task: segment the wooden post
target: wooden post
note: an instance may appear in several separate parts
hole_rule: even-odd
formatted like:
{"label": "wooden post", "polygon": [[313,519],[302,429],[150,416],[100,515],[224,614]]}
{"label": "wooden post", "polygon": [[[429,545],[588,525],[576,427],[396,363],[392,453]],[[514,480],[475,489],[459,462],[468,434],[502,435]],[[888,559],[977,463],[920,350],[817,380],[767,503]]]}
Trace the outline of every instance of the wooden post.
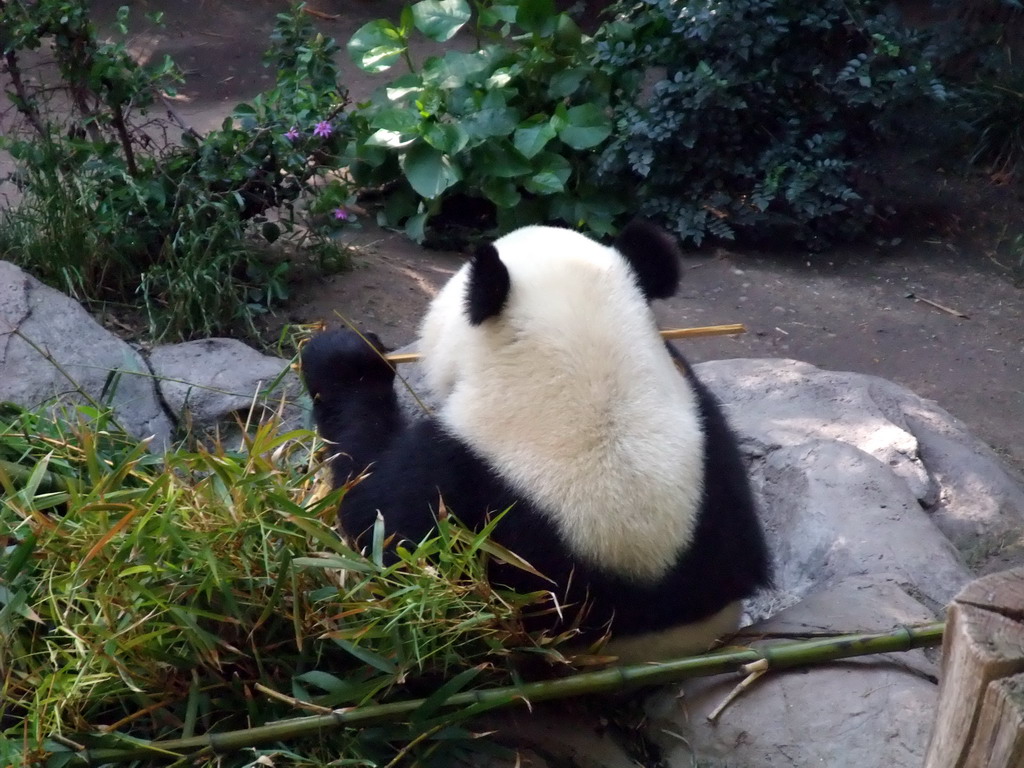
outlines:
{"label": "wooden post", "polygon": [[925,760],[925,768],[1024,768],[1024,567],[981,578],[967,585],[957,596],[949,608],[943,644],[941,681],[937,713]]}

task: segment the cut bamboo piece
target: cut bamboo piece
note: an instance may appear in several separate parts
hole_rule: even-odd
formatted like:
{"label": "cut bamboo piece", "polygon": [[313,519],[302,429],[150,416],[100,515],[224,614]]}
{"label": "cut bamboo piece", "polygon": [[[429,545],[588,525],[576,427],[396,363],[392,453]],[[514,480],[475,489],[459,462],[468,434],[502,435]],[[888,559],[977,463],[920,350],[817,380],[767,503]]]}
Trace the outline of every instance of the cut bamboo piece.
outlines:
{"label": "cut bamboo piece", "polygon": [[[660,331],[662,338],[668,340],[724,335],[734,335],[746,332],[744,324],[727,324],[725,325],[693,327],[689,328],[667,329]],[[421,357],[419,353],[392,353],[384,357],[394,365],[419,361]]]}

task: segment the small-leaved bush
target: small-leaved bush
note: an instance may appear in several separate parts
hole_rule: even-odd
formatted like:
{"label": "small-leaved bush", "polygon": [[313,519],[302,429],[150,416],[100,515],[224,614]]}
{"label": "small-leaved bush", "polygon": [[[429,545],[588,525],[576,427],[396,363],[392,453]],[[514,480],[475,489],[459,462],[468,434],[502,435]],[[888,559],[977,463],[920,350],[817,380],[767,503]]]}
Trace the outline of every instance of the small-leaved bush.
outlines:
{"label": "small-leaved bush", "polygon": [[[341,491],[327,492],[316,471],[317,440],[310,431],[279,432],[273,420],[250,431],[240,451],[219,444],[155,455],[119,430],[98,405],[66,410],[57,418],[3,404],[0,410],[0,743],[4,764],[67,765],[82,746],[99,750],[254,727],[286,718],[417,696],[442,685],[440,693],[401,721],[364,728],[323,730],[316,738],[289,741],[286,730],[274,742],[227,755],[206,754],[188,762],[197,765],[393,765],[397,763],[448,766],[476,737],[459,724],[473,710],[439,712],[440,699],[461,689],[511,682],[515,646],[527,646],[531,658],[560,659],[549,638],[536,642],[523,632],[520,617],[540,596],[519,596],[492,588],[485,575],[489,558],[519,561],[487,539],[489,531],[471,532],[442,515],[435,536],[397,548],[397,562],[386,561],[382,526],[367,553],[353,551],[333,530]],[[434,683],[412,695],[406,687],[416,680]],[[129,764],[154,765],[158,758],[144,754]]]}
{"label": "small-leaved bush", "polygon": [[[631,189],[642,211],[661,220],[686,240],[699,243],[709,236],[725,239],[826,241],[858,235],[879,213],[863,195],[856,179],[871,171],[868,161],[894,113],[924,99],[945,100],[947,90],[934,74],[922,36],[903,27],[886,4],[875,0],[687,0],[645,0],[620,5],[621,16],[598,32],[598,66],[619,73],[622,100],[616,104],[614,137],[603,150],[599,170],[603,184]],[[647,89],[642,82],[656,70],[664,73]]]}
{"label": "small-leaved bush", "polygon": [[[343,110],[348,98],[338,84],[334,41],[317,33],[299,7],[280,15],[266,59],[277,77],[273,87],[249,104],[240,104],[220,128],[202,136],[186,124],[153,114],[159,104],[165,114],[176,115],[169,100],[181,76],[169,58],[152,67],[138,64],[126,49],[128,7],[118,10],[115,37],[103,42],[90,18],[87,0],[43,0],[5,3],[0,23],[7,91],[22,116],[22,129],[4,137],[0,145],[14,156],[23,202],[2,217],[0,251],[44,280],[81,299],[144,304],[152,336],[180,338],[221,333],[250,325],[252,315],[285,296],[287,262],[269,257],[267,246],[284,232],[316,236],[318,232],[295,227],[296,206],[302,201],[312,213],[328,213],[328,222],[339,225],[348,219],[348,187],[338,180],[326,185],[318,181],[341,164],[337,157],[347,141]],[[57,77],[29,77],[23,63],[41,50],[52,55]],[[321,253],[329,255],[328,239],[317,240]]]}

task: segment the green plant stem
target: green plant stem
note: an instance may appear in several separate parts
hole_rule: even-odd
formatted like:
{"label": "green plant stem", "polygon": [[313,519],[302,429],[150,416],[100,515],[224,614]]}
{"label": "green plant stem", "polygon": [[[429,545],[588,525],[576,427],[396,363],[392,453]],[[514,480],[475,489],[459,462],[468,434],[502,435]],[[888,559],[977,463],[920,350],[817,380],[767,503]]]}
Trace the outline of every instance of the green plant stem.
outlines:
{"label": "green plant stem", "polygon": [[[903,651],[940,644],[945,624],[938,622],[915,627],[901,627],[886,633],[847,635],[835,638],[780,644],[757,649],[719,652],[655,664],[634,665],[578,674],[567,678],[455,694],[440,705],[444,710],[474,705],[486,709],[506,706],[517,702],[530,703],[669,683],[691,678],[738,671],[747,664],[764,660],[772,670],[817,664],[857,656]],[[367,726],[400,719],[423,706],[426,699],[416,699],[338,710],[330,714],[295,718],[253,728],[182,739],[159,741],[129,749],[97,749],[78,752],[71,761],[62,761],[62,765],[85,765],[122,762],[130,760],[170,760],[179,759],[200,750],[228,753],[266,743],[315,735],[326,729]]]}
{"label": "green plant stem", "polygon": [[[0,474],[6,474],[17,485],[26,485],[34,472],[34,468],[3,460],[0,460]],[[66,492],[68,488],[67,482],[61,477],[50,472],[44,472],[38,487],[38,491],[43,493],[60,492]]]}

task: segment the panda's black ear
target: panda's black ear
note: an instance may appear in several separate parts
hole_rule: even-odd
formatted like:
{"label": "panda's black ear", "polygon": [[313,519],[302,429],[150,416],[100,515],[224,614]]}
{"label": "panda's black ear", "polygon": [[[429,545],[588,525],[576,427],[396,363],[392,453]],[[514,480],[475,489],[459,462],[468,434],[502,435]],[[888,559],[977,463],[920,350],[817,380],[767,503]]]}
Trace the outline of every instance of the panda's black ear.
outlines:
{"label": "panda's black ear", "polygon": [[621,230],[615,242],[615,247],[628,261],[636,274],[641,289],[648,300],[667,298],[674,295],[680,282],[680,266],[681,254],[674,239],[660,228],[641,218],[636,218]]}
{"label": "panda's black ear", "polygon": [[498,315],[503,308],[510,290],[510,278],[507,268],[500,259],[497,250],[492,243],[480,246],[470,263],[466,296],[466,309],[470,323],[475,326],[479,325],[489,318]]}

